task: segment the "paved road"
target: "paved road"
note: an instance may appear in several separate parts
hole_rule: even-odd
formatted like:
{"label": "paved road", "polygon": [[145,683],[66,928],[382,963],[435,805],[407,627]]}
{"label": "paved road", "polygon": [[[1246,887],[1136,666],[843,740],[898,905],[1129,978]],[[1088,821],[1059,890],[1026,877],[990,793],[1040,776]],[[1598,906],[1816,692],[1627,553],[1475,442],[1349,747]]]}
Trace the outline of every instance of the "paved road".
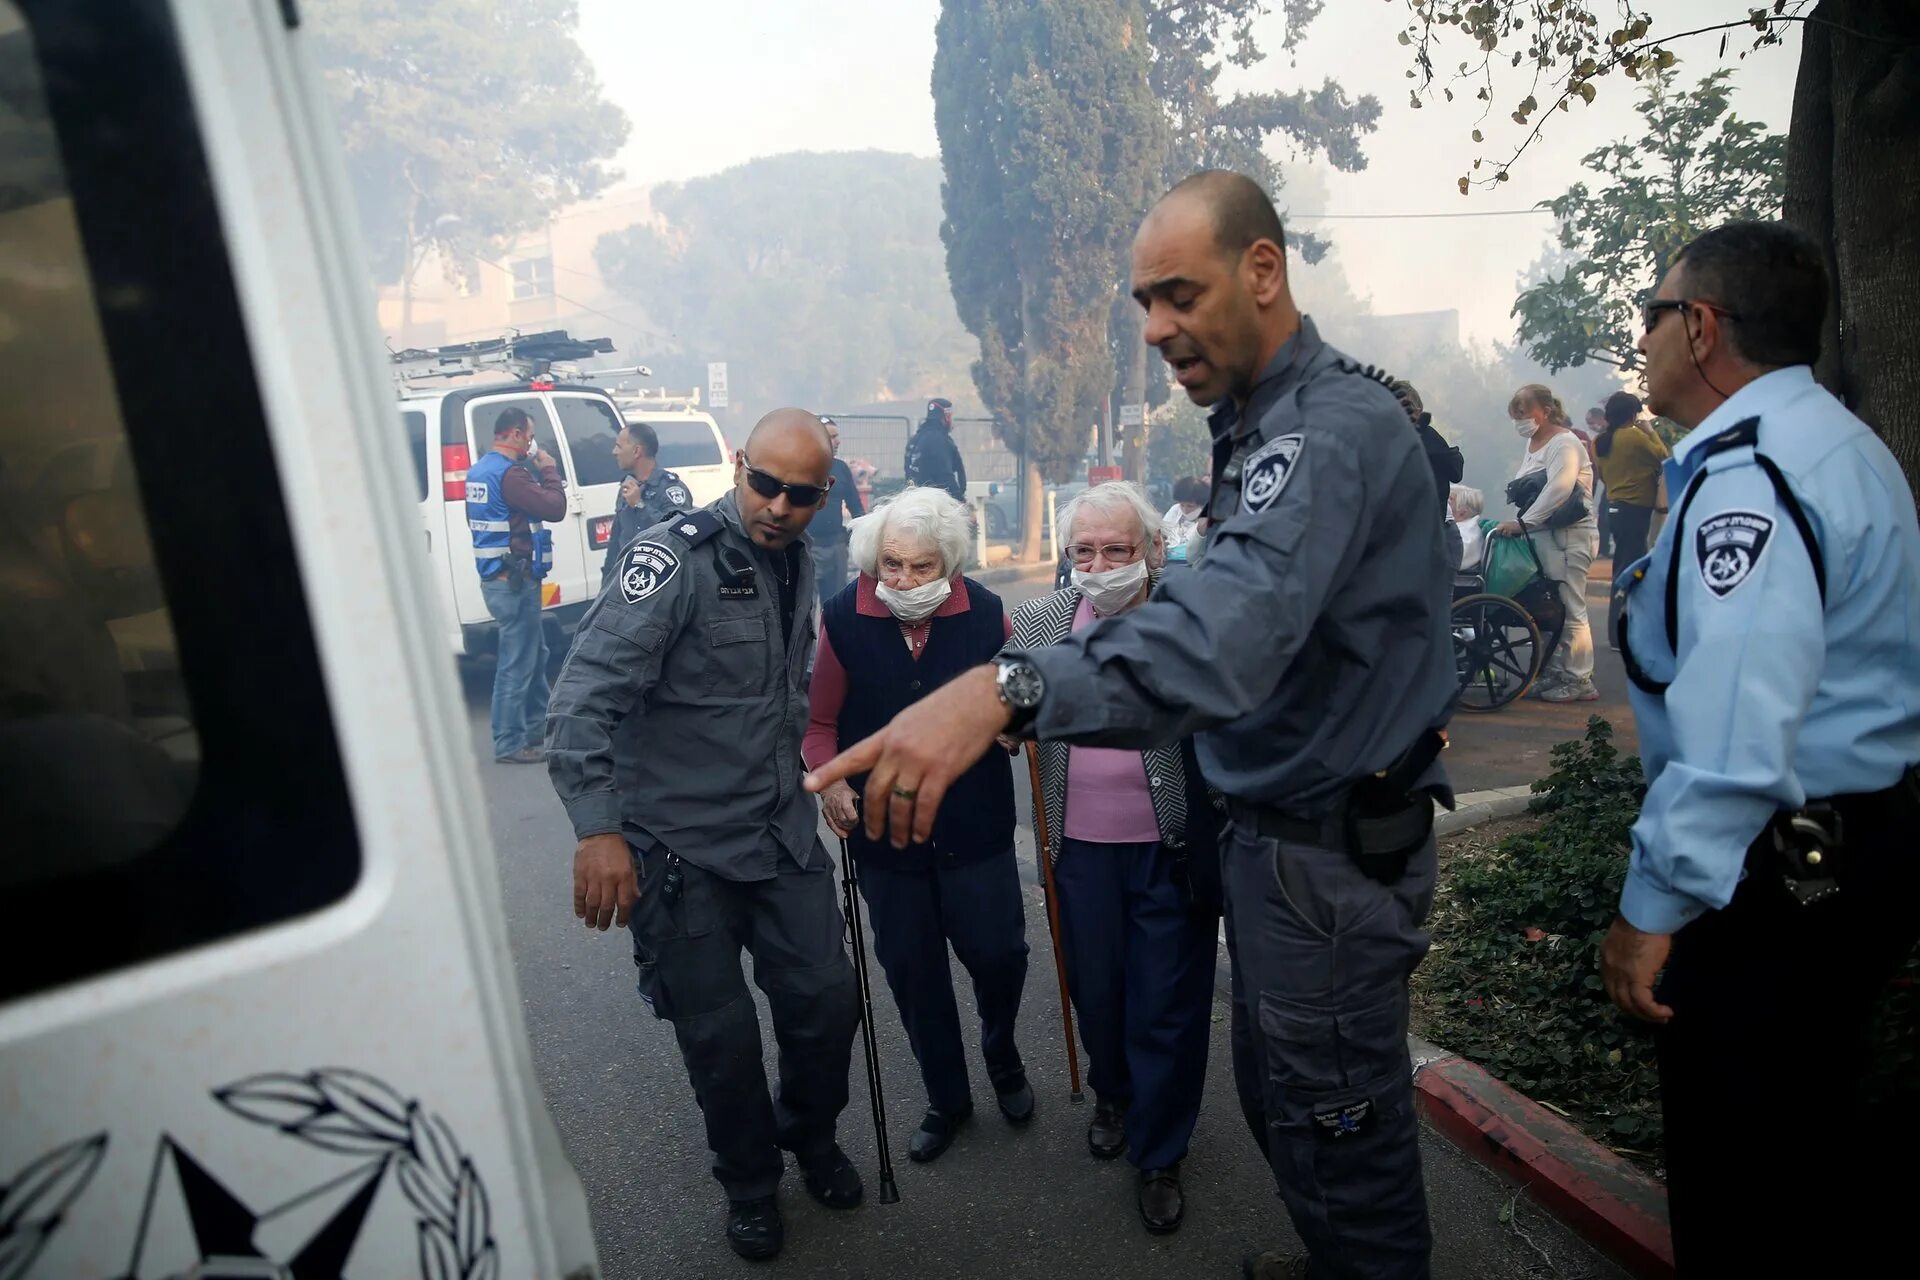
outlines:
{"label": "paved road", "polygon": [[[897,1014],[881,985],[875,1016],[902,1198],[895,1206],[870,1203],[845,1216],[817,1207],[791,1175],[782,1191],[789,1238],[778,1272],[789,1277],[1112,1277],[1235,1276],[1239,1257],[1250,1249],[1295,1244],[1264,1164],[1238,1115],[1227,1056],[1225,1010],[1217,1007],[1203,1116],[1185,1172],[1190,1198],[1188,1221],[1176,1236],[1152,1239],[1138,1225],[1129,1168],[1090,1159],[1083,1144],[1090,1103],[1070,1106],[1051,956],[1025,828],[1021,845],[1033,955],[1020,1036],[1041,1106],[1033,1126],[1014,1132],[999,1119],[981,1074],[978,1114],[969,1132],[934,1166],[907,1163],[904,1145],[925,1103]],[[570,913],[570,830],[541,769],[493,765],[482,763],[527,1027],[545,1094],[588,1191],[607,1280],[742,1275],[757,1269],[732,1257],[722,1238],[725,1202],[711,1177],[699,1117],[668,1025],[655,1020],[634,993],[630,947],[624,934],[591,935]],[[1446,1280],[1559,1275],[1617,1277],[1620,1273],[1522,1199],[1511,1226],[1500,1220],[1512,1190],[1430,1133],[1423,1151],[1436,1239],[1434,1274]],[[872,1133],[856,1045],[854,1100],[843,1121],[842,1141],[874,1189]],[[486,758],[486,668],[465,675],[474,750]]]}

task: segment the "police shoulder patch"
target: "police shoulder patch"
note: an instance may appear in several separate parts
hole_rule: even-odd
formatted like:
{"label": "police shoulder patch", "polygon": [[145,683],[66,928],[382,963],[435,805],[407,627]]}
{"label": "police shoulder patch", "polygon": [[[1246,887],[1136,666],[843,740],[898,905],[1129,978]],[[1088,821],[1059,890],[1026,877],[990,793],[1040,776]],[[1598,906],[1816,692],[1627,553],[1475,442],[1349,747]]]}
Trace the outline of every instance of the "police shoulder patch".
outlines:
{"label": "police shoulder patch", "polygon": [[642,541],[631,548],[621,572],[620,581],[623,598],[629,604],[637,604],[654,594],[670,582],[681,566],[680,556],[671,548],[657,541]]}
{"label": "police shoulder patch", "polygon": [[1772,517],[1754,512],[1731,509],[1703,519],[1696,531],[1696,551],[1703,584],[1716,598],[1725,598],[1747,580],[1769,543],[1775,523]]}
{"label": "police shoulder patch", "polygon": [[665,528],[677,538],[683,539],[688,548],[700,545],[718,534],[725,526],[723,519],[711,510],[701,509],[669,518],[665,523]]}
{"label": "police shoulder patch", "polygon": [[1244,510],[1259,513],[1269,508],[1278,498],[1292,474],[1304,440],[1302,433],[1290,433],[1265,443],[1246,458],[1242,466],[1242,494]]}
{"label": "police shoulder patch", "polygon": [[676,507],[684,507],[690,505],[690,494],[684,486],[676,482],[669,484],[665,490],[665,497],[670,504]]}

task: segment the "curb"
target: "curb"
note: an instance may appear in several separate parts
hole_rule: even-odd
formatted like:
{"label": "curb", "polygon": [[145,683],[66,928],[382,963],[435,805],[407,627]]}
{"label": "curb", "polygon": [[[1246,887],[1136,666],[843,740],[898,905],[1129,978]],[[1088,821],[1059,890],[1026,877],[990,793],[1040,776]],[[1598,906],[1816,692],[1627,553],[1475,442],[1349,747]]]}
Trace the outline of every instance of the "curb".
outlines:
{"label": "curb", "polygon": [[1676,1276],[1665,1188],[1555,1115],[1499,1081],[1472,1062],[1411,1037],[1408,1042],[1415,1066],[1415,1101],[1422,1118],[1458,1148],[1523,1189],[1542,1208],[1635,1275],[1665,1279]]}

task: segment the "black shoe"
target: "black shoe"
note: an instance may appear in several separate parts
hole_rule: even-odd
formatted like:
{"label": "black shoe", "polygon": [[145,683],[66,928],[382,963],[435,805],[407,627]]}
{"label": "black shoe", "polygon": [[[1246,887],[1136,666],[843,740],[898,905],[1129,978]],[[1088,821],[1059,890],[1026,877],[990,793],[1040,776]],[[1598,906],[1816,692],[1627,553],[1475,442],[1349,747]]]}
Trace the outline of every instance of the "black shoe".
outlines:
{"label": "black shoe", "polygon": [[804,1185],[815,1200],[831,1209],[848,1210],[857,1206],[863,1201],[864,1189],[860,1175],[836,1143],[826,1158],[816,1164],[802,1167]]}
{"label": "black shoe", "polygon": [[919,1163],[928,1163],[939,1157],[952,1143],[960,1126],[972,1115],[972,1109],[970,1105],[964,1112],[950,1115],[937,1109],[929,1108],[920,1127],[911,1137],[908,1150],[910,1159]]}
{"label": "black shoe", "polygon": [[1269,1251],[1256,1255],[1249,1255],[1243,1258],[1241,1268],[1242,1280],[1307,1280],[1309,1273],[1309,1260],[1304,1257]]}
{"label": "black shoe", "polygon": [[494,762],[504,764],[539,764],[544,763],[545,757],[542,751],[533,747],[526,747],[509,754],[496,756]]}
{"label": "black shoe", "polygon": [[1179,1229],[1184,1215],[1184,1197],[1179,1177],[1179,1168],[1176,1164],[1165,1168],[1141,1170],[1139,1176],[1138,1205],[1142,1221],[1148,1231],[1154,1234],[1167,1234]]}
{"label": "black shoe", "polygon": [[784,1240],[784,1229],[775,1194],[746,1200],[731,1201],[727,1230],[728,1244],[737,1255],[747,1260],[766,1260],[775,1257],[781,1250]]}
{"label": "black shoe", "polygon": [[995,1087],[999,1108],[1009,1122],[1017,1126],[1025,1125],[1033,1119],[1036,1109],[1036,1096],[1023,1073],[1007,1083],[996,1083]]}
{"label": "black shoe", "polygon": [[1111,1159],[1125,1151],[1126,1141],[1123,1108],[1103,1100],[1097,1100],[1093,1118],[1088,1127],[1087,1136],[1089,1149],[1096,1158]]}

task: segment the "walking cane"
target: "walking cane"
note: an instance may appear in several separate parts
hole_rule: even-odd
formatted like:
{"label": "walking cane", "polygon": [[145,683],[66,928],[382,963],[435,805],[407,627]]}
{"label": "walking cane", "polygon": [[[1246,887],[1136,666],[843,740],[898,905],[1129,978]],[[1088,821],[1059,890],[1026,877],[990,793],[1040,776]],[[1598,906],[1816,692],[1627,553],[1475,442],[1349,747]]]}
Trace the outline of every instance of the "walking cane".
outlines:
{"label": "walking cane", "polygon": [[1057,891],[1051,860],[1046,811],[1038,758],[1038,744],[1029,742],[1027,747],[1038,859],[1042,873],[1049,928],[1057,977],[1070,1072],[1071,1102],[1078,1103],[1084,1101],[1072,1018],[1069,985],[1062,946]]}
{"label": "walking cane", "polygon": [[895,1204],[899,1198],[890,1152],[876,1038],[873,1023],[873,1003],[859,903],[857,871],[845,837],[840,840],[844,908],[859,993],[863,1006],[862,1030],[865,1064],[876,1139],[880,1184],[880,1204]]}

